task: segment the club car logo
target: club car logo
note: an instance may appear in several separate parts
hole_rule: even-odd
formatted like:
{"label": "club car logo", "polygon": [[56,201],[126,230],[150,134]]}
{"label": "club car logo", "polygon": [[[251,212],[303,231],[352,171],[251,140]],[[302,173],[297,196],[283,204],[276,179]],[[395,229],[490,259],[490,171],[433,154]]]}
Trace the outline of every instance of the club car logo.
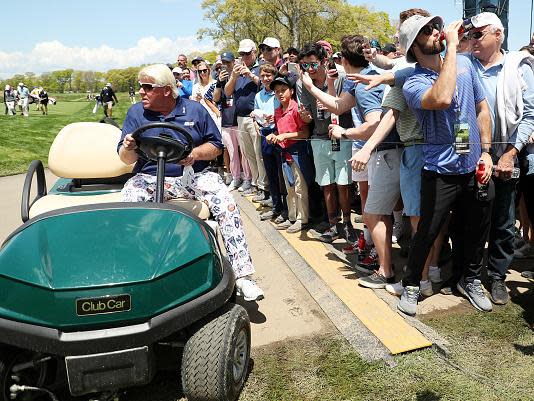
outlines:
{"label": "club car logo", "polygon": [[131,310],[131,297],[128,293],[123,295],[99,297],[100,298],[94,298],[76,299],[76,311],[78,316],[101,314],[113,313],[127,311]]}

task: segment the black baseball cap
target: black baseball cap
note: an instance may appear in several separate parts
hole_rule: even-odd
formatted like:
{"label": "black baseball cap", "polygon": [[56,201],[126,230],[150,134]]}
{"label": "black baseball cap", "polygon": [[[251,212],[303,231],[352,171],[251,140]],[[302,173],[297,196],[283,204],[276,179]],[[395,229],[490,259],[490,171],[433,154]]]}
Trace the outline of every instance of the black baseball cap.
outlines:
{"label": "black baseball cap", "polygon": [[194,65],[201,62],[205,61],[202,57],[198,56],[196,57],[191,61],[193,65]]}
{"label": "black baseball cap", "polygon": [[233,53],[229,51],[224,51],[226,52],[221,53],[220,58],[221,61],[225,61],[230,62],[235,60],[235,57]]}
{"label": "black baseball cap", "polygon": [[297,79],[293,74],[288,74],[290,75],[277,75],[274,80],[270,83],[270,89],[273,91],[277,84],[282,84],[287,86],[292,89],[294,89],[295,85],[296,85]]}

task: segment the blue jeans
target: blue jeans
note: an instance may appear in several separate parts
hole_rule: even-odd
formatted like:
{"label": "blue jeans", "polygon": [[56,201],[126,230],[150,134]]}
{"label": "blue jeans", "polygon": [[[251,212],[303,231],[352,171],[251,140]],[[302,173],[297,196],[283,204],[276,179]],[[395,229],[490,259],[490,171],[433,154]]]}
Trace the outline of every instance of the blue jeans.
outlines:
{"label": "blue jeans", "polygon": [[285,213],[287,216],[287,206],[284,194],[285,192],[285,185],[283,179],[280,179],[281,169],[281,157],[279,149],[275,148],[271,153],[263,153],[263,161],[269,183],[269,189],[273,205],[273,212],[277,214]]}
{"label": "blue jeans", "polygon": [[515,211],[515,203],[517,179],[512,179],[504,181],[493,176],[493,181],[495,185],[495,198],[493,204],[489,237],[488,256],[488,262],[487,269],[488,275],[491,280],[504,280],[508,269],[513,259],[514,253]]}

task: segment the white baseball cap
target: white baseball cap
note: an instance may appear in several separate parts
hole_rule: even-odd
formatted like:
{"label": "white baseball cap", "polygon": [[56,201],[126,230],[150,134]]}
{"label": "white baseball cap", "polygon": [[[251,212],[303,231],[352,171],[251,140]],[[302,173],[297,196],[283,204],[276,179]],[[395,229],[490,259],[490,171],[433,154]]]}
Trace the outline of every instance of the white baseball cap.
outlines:
{"label": "white baseball cap", "polygon": [[180,67],[176,67],[172,69],[172,73],[174,74],[175,73],[182,74],[183,72],[183,71]]}
{"label": "white baseball cap", "polygon": [[272,37],[268,37],[264,39],[260,46],[260,49],[262,45],[267,46],[273,48],[280,48],[280,43],[278,39]]}
{"label": "white baseball cap", "polygon": [[254,42],[252,40],[248,39],[244,39],[240,41],[239,44],[238,52],[243,52],[247,53],[253,50],[256,50],[256,46]]}
{"label": "white baseball cap", "polygon": [[504,27],[499,17],[495,13],[489,12],[483,12],[471,17],[471,21],[474,27],[477,28],[483,27],[489,25],[493,25],[499,28],[504,31]]}
{"label": "white baseball cap", "polygon": [[400,45],[404,53],[408,62],[413,63],[418,61],[414,59],[412,54],[408,52],[419,32],[422,28],[430,22],[433,21],[437,22],[443,26],[443,19],[438,16],[434,16],[426,17],[419,15],[414,15],[404,21],[401,25],[399,31],[399,39]]}

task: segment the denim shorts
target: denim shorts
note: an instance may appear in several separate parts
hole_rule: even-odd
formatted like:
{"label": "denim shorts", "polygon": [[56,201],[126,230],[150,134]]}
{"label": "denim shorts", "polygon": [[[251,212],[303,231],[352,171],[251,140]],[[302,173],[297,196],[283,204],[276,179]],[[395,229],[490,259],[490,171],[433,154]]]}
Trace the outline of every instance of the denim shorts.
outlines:
{"label": "denim shorts", "polygon": [[423,145],[412,145],[405,148],[401,158],[400,171],[400,182],[401,194],[404,206],[404,214],[407,216],[420,216],[421,190],[421,172],[424,164],[423,155]]}
{"label": "denim shorts", "polygon": [[352,169],[349,160],[352,155],[352,141],[342,140],[340,144],[340,151],[332,151],[331,140],[312,140],[311,142],[316,172],[316,181],[321,187],[335,183],[339,185],[347,185],[353,182],[350,175]]}

